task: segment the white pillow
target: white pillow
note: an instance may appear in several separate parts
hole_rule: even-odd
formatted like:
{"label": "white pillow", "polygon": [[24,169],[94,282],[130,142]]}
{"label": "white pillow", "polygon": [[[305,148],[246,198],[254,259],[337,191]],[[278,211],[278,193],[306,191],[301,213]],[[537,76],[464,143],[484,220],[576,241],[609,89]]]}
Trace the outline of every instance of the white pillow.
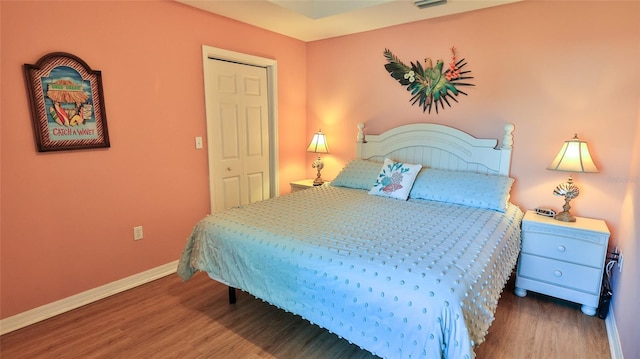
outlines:
{"label": "white pillow", "polygon": [[411,198],[431,200],[464,205],[474,207],[491,209],[504,212],[508,202],[511,188],[514,182],[512,178],[505,176],[443,170],[429,168],[422,170],[416,179],[410,194]]}
{"label": "white pillow", "polygon": [[336,177],[335,179],[331,181],[331,186],[343,187],[369,190],[374,183],[379,172],[382,164],[381,162],[361,159],[354,159],[347,164]]}
{"label": "white pillow", "polygon": [[369,194],[407,200],[411,189],[418,173],[423,166],[420,164],[408,164],[394,161],[387,158],[384,162],[382,167]]}

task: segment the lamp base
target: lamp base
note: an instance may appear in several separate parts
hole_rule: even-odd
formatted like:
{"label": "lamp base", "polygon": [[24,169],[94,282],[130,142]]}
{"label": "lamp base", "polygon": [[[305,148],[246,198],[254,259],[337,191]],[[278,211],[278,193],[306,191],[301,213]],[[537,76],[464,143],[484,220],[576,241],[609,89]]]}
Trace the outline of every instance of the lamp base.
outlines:
{"label": "lamp base", "polygon": [[314,179],[313,186],[319,186],[323,185],[324,181],[321,177],[320,170],[318,167],[317,173],[317,177]]}
{"label": "lamp base", "polygon": [[576,218],[571,214],[567,211],[564,211],[559,213],[553,218],[559,221],[568,222],[576,222]]}
{"label": "lamp base", "polygon": [[317,171],[317,176],[313,182],[313,186],[318,186],[323,185],[324,181],[321,177],[321,170],[322,170],[324,166],[323,162],[320,157],[319,155],[318,157],[312,164],[312,168],[315,168]]}
{"label": "lamp base", "polygon": [[554,195],[560,195],[565,197],[565,202],[563,206],[563,211],[557,214],[554,218],[559,221],[568,222],[576,222],[576,218],[568,212],[571,208],[570,203],[571,200],[579,195],[579,191],[578,187],[573,184],[572,176],[569,176],[568,182],[559,184],[554,191]]}

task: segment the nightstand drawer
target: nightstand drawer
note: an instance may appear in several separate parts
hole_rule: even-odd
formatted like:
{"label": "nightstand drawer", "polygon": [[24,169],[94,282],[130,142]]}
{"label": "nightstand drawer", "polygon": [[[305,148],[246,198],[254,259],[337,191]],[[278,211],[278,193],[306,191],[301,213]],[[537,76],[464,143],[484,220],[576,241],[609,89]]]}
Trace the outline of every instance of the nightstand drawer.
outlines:
{"label": "nightstand drawer", "polygon": [[522,252],[536,255],[589,266],[597,268],[602,268],[604,261],[604,256],[605,252],[601,244],[559,235],[555,235],[546,233],[524,232],[523,235]]}
{"label": "nightstand drawer", "polygon": [[599,294],[601,281],[601,273],[600,269],[562,262],[546,258],[525,254],[521,254],[518,270],[519,276],[568,288],[594,294]]}

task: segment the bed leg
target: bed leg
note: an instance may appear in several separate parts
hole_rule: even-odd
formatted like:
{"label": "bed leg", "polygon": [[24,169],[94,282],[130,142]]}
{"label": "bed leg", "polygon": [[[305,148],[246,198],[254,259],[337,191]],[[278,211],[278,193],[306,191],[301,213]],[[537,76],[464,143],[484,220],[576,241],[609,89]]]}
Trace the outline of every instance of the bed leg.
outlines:
{"label": "bed leg", "polygon": [[229,304],[235,304],[236,302],[236,289],[233,287],[229,286],[228,288],[229,298]]}

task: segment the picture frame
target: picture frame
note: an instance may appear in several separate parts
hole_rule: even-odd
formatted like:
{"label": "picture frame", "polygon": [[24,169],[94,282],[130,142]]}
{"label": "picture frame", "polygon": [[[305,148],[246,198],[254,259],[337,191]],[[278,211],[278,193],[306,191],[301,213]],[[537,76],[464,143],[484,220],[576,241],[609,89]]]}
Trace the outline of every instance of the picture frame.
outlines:
{"label": "picture frame", "polygon": [[63,52],[54,52],[43,56],[34,64],[24,64],[24,71],[36,144],[38,152],[73,150],[96,148],[109,148],[110,144],[104,102],[101,72],[90,68],[85,62],[75,55]]}

